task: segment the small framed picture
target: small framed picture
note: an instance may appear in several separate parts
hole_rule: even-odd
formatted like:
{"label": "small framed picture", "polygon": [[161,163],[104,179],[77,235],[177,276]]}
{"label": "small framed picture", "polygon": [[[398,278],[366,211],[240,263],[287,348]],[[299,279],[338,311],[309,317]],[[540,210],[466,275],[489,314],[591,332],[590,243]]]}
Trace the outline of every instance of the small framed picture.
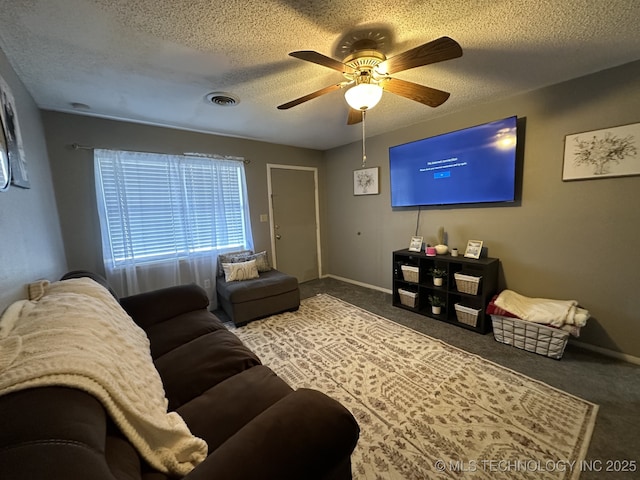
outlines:
{"label": "small framed picture", "polygon": [[563,181],[606,178],[634,175],[640,175],[640,157],[638,153],[637,141],[640,136],[640,123],[612,127],[575,134],[567,135],[565,139],[565,145],[563,171]]}
{"label": "small framed picture", "polygon": [[482,249],[483,241],[479,240],[469,240],[465,252],[464,257],[477,259],[481,257],[480,256]]}
{"label": "small framed picture", "polygon": [[410,242],[409,251],[420,252],[422,248],[423,238],[422,236],[416,236],[412,237]]}
{"label": "small framed picture", "polygon": [[373,167],[371,168],[367,168],[355,170],[353,179],[354,185],[354,195],[372,195],[379,194],[379,167]]}

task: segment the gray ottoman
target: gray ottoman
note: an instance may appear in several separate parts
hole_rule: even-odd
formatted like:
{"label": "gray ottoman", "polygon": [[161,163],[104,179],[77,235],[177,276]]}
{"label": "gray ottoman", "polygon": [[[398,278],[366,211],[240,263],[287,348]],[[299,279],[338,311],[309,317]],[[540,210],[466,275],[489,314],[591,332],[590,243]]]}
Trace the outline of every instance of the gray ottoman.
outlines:
{"label": "gray ottoman", "polygon": [[236,326],[241,326],[251,321],[286,311],[293,311],[299,309],[300,299],[300,293],[297,278],[273,269],[269,271],[260,273],[259,278],[250,280],[226,282],[224,276],[219,276],[216,281],[218,305],[223,310]]}

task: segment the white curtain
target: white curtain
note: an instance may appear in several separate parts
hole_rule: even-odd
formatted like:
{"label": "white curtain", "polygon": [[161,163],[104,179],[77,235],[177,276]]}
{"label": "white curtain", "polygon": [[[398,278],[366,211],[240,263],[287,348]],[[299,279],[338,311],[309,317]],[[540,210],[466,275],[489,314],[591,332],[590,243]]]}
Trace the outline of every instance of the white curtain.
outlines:
{"label": "white curtain", "polygon": [[229,159],[156,154],[95,149],[94,156],[97,200],[101,231],[104,264],[107,279],[119,295],[125,296],[180,284],[196,283],[206,289],[214,307],[217,258],[220,253],[243,249],[253,249],[243,161]]}

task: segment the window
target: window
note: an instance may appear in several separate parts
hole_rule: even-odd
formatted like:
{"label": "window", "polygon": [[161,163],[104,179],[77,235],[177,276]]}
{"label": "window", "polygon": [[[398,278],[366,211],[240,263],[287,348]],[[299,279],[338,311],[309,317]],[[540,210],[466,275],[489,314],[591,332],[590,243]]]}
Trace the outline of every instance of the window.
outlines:
{"label": "window", "polygon": [[95,149],[94,154],[97,199],[103,242],[103,255],[107,271],[133,266],[137,267],[161,263],[181,261],[204,256],[217,258],[218,253],[236,249],[251,248],[251,233],[243,162],[238,160],[192,156],[183,156]]}

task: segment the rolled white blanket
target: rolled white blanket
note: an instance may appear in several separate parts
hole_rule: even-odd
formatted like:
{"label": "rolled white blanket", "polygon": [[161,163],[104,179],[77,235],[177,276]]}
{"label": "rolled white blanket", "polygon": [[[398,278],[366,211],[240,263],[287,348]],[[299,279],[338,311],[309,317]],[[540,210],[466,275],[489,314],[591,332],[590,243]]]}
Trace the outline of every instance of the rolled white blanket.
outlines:
{"label": "rolled white blanket", "polygon": [[504,290],[499,294],[494,303],[499,307],[511,313],[524,320],[556,327],[562,327],[566,325],[581,327],[585,325],[590,315],[587,310],[579,307],[577,300],[559,300],[540,298],[532,298],[521,295],[511,290]]}
{"label": "rolled white blanket", "polygon": [[41,386],[63,385],[84,390],[101,401],[115,422],[143,457],[158,471],[183,477],[207,456],[207,445],[205,441],[192,435],[187,425],[177,412],[167,412],[167,401],[159,374],[153,365],[147,335],[133,321],[106,289],[87,277],[56,282],[46,287],[44,293],[38,301],[21,300],[9,307],[0,319],[0,394]]}

